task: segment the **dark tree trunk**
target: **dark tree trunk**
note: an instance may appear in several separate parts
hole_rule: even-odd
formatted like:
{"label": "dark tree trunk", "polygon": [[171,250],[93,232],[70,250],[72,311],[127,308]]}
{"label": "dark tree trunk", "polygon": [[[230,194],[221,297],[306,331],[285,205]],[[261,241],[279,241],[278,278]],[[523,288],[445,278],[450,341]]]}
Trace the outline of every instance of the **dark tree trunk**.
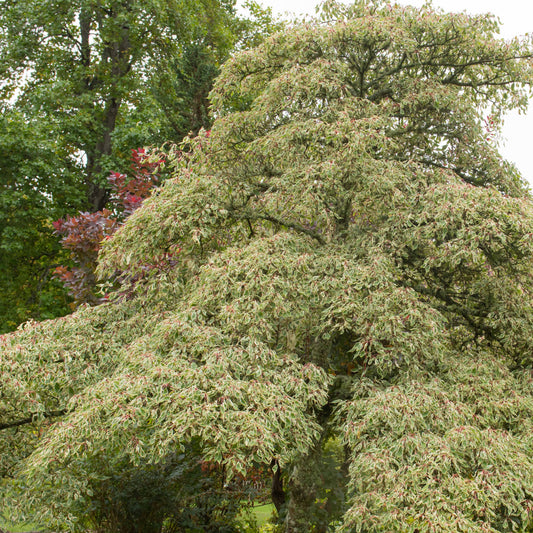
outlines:
{"label": "dark tree trunk", "polygon": [[87,190],[89,204],[93,212],[101,210],[104,208],[109,198],[109,191],[98,181],[101,177],[102,169],[101,161],[102,157],[111,155],[112,151],[112,134],[115,128],[116,122],[120,108],[120,100],[116,98],[110,98],[106,104],[102,136],[100,141],[97,143],[93,153],[87,153],[87,166],[86,171],[88,191]]}
{"label": "dark tree trunk", "polygon": [[98,183],[98,177],[101,171],[101,166],[99,162],[99,159],[102,154],[87,153],[86,175],[87,197],[88,205],[91,212],[99,211],[103,209],[108,201],[109,193],[105,187]]}
{"label": "dark tree trunk", "polygon": [[[90,71],[91,64],[95,67],[94,72],[98,72],[99,68],[97,62],[105,72],[107,63],[111,65],[110,72],[111,80],[102,120],[94,143],[85,149],[87,159],[85,178],[88,204],[91,211],[98,211],[104,208],[109,198],[109,194],[102,173],[102,158],[112,154],[112,135],[115,129],[121,103],[119,87],[121,80],[127,76],[132,67],[133,61],[129,27],[124,23],[116,40],[112,41],[105,47],[97,61],[91,55],[91,24],[94,18],[100,24],[101,13],[86,12],[82,9],[79,20],[81,40],[80,45],[80,63]],[[93,73],[85,77],[83,91],[92,92],[104,82],[99,75]],[[114,18],[118,17],[119,12],[109,13]]]}
{"label": "dark tree trunk", "polygon": [[270,464],[270,468],[272,472],[272,478],[271,495],[272,501],[276,509],[278,516],[281,516],[284,509],[284,506],[286,501],[285,492],[283,488],[283,482],[280,465],[276,459],[273,459]]}

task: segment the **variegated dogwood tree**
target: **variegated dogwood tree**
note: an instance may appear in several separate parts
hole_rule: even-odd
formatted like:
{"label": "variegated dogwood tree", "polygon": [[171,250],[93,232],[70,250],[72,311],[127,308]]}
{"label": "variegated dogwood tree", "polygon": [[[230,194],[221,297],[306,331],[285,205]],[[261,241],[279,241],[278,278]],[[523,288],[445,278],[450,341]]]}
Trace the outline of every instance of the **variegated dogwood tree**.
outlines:
{"label": "variegated dogwood tree", "polygon": [[[194,444],[204,462],[223,467],[228,483],[259,465],[272,465],[280,532],[495,532],[531,530],[533,519],[533,203],[518,170],[502,159],[484,122],[488,113],[497,130],[507,109],[525,109],[532,77],[530,40],[500,40],[495,17],[443,13],[428,5],[420,9],[360,0],[351,6],[326,2],[320,19],[272,36],[256,49],[236,55],[225,66],[211,95],[215,124],[167,159],[174,175],[102,247],[100,275],[129,274],[133,285],[106,303],[55,321],[33,323],[1,339],[0,453],[7,498],[14,507],[32,509],[43,522],[83,530],[82,511],[111,470],[125,463],[157,465]],[[146,269],[165,254],[172,254],[173,263]],[[324,476],[326,462],[336,475]],[[248,103],[236,112],[234,101]]]}

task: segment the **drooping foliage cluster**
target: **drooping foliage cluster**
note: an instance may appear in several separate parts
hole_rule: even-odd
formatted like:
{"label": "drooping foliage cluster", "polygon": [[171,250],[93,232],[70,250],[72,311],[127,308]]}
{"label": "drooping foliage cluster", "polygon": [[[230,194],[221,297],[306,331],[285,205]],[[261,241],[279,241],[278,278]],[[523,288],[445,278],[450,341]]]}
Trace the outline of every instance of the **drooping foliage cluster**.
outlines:
{"label": "drooping foliage cluster", "polygon": [[[275,461],[284,480],[282,497],[278,498],[280,527],[287,532],[321,531],[484,532],[527,531],[533,520],[533,417],[532,340],[533,203],[517,171],[502,159],[483,127],[488,107],[496,128],[505,110],[525,107],[532,78],[530,41],[500,41],[495,18],[361,2],[349,7],[327,2],[321,20],[274,35],[257,48],[237,55],[225,65],[212,93],[215,125],[188,142],[188,155],[168,159],[174,175],[104,244],[99,273],[129,272],[129,297],[116,296],[107,304],[52,322],[31,325],[2,339],[1,451],[3,475],[14,478],[6,492],[21,509],[25,504],[44,520],[82,529],[80,510],[111,474],[99,471],[98,465],[159,465],[194,445],[203,461],[223,466],[229,477]],[[179,251],[176,264],[135,282],[138,274],[155,256]],[[321,469],[332,460],[337,476],[329,486]],[[251,102],[246,110],[234,112],[234,99]]]}

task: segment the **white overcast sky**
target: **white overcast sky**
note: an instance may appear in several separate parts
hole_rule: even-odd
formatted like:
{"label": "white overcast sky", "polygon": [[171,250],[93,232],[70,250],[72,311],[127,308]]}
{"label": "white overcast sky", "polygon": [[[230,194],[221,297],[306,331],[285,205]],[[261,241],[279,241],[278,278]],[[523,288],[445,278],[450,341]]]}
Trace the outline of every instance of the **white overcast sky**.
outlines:
{"label": "white overcast sky", "polygon": [[[533,33],[533,0],[433,0],[433,4],[447,11],[466,11],[472,14],[490,12],[500,18],[502,37],[507,38],[528,33]],[[533,185],[533,103],[531,103],[529,113],[525,115],[511,114],[505,120],[502,143],[500,149],[505,158],[515,163],[526,179]],[[275,14],[293,13],[297,15],[314,14],[316,5],[322,3],[317,0],[259,0],[261,5],[271,7]],[[424,4],[424,0],[395,0],[399,4],[420,6]],[[239,0],[238,4],[243,3]]]}

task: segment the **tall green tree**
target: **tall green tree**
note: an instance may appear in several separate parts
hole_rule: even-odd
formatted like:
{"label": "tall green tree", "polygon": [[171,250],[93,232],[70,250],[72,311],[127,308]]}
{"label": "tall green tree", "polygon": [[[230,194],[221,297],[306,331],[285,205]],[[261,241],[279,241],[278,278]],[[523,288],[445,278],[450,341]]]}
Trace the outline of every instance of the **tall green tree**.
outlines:
{"label": "tall green tree", "polygon": [[[83,197],[79,194],[84,185],[76,171],[74,161],[69,161],[69,149],[61,144],[44,122],[29,119],[24,113],[4,106],[0,118],[0,145],[2,149],[0,160],[0,332],[12,330],[20,323],[33,317],[44,319],[52,318],[69,310],[67,297],[59,282],[51,281],[53,269],[67,259],[57,240],[53,238],[51,221],[61,217],[65,211],[76,212],[84,207]],[[58,160],[63,160],[65,164],[59,167]]]}
{"label": "tall green tree", "polygon": [[[246,473],[255,464],[273,465],[281,530],[291,533],[312,531],[491,532],[529,531],[533,522],[533,403],[531,341],[533,337],[533,203],[517,171],[502,159],[484,130],[484,112],[491,106],[496,126],[505,110],[525,107],[533,79],[531,42],[499,40],[494,17],[443,13],[427,5],[420,9],[360,1],[349,7],[327,2],[323,21],[295,27],[226,62],[213,92],[216,123],[190,143],[188,157],[176,153],[173,177],[105,244],[100,273],[130,272],[129,299],[121,292],[112,302],[2,337],[0,434],[3,472],[14,480],[7,495],[17,494],[11,505],[32,508],[44,520],[82,530],[80,515],[103,480],[96,464],[119,464],[119,460],[157,464],[194,443],[204,461],[222,465],[229,476]],[[177,264],[148,265],[168,251],[181,257]],[[249,109],[234,111],[234,101],[250,101]]]}
{"label": "tall green tree", "polygon": [[[93,212],[103,209],[111,195],[107,180],[110,171],[124,171],[128,166],[131,149],[167,141],[179,141],[186,135],[209,125],[207,96],[219,67],[237,43],[251,38],[256,27],[252,21],[236,17],[233,0],[169,1],[97,0],[57,1],[5,0],[0,13],[0,97],[3,115],[0,125],[2,152],[0,158],[2,205],[5,214],[0,227],[0,246],[2,250],[0,284],[0,331],[7,331],[28,318],[46,318],[66,313],[65,298],[48,274],[63,259],[55,236],[45,236],[53,220],[80,210]],[[271,19],[268,13],[252,5],[258,24]]]}
{"label": "tall green tree", "polygon": [[[226,57],[235,40],[232,30],[236,25],[232,1],[205,0],[200,2],[148,1],[115,0],[108,2],[94,0],[34,2],[34,0],[4,2],[0,22],[2,33],[4,95],[16,94],[16,107],[24,109],[31,117],[41,116],[71,148],[83,170],[86,192],[86,203],[94,211],[104,208],[107,194],[106,179],[116,162],[116,151],[125,146],[113,146],[113,133],[118,126],[129,119],[129,111],[133,108],[139,118],[157,114],[147,89],[166,67],[167,62],[176,60],[191,43],[202,43],[211,48],[219,61]],[[150,126],[156,131],[138,131],[138,135],[150,140],[150,134],[157,134],[157,116]],[[128,123],[126,127],[138,130],[143,126]]]}

